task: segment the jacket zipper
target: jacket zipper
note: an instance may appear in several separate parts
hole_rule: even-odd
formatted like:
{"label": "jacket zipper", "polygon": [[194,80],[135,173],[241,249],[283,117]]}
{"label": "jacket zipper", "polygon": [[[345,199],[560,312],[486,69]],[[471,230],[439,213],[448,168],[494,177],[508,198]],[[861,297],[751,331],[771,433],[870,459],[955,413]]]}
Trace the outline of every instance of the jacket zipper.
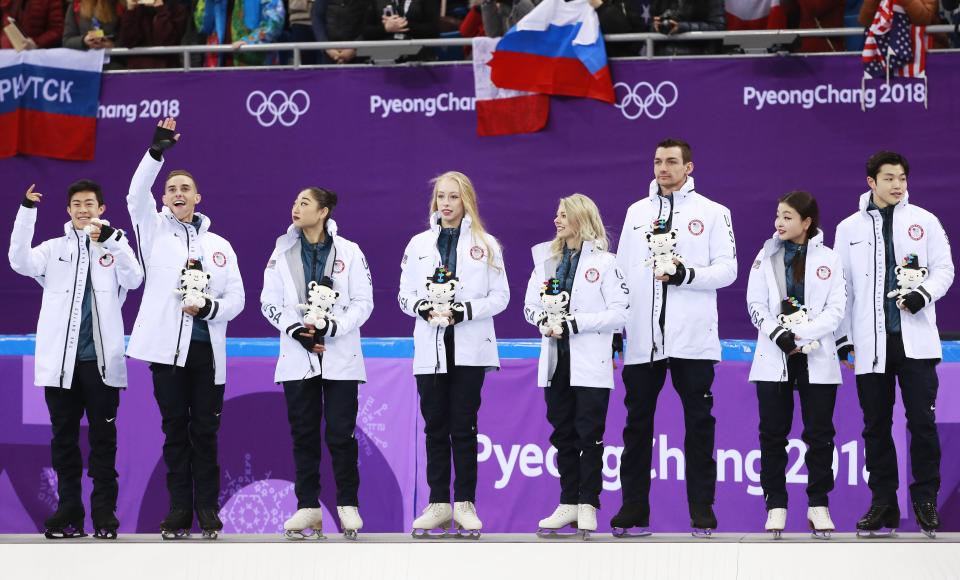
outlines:
{"label": "jacket zipper", "polygon": [[[177,341],[173,365],[175,368],[179,359],[181,340],[182,342],[182,328],[185,318],[185,313],[181,310],[181,318]],[[188,256],[187,260],[190,261],[190,239],[188,227],[182,223],[180,225],[184,228],[187,238],[186,242],[187,246]]]}
{"label": "jacket zipper", "polygon": [[[96,297],[95,289],[91,287],[91,293],[93,300],[93,307],[98,314],[92,318],[97,328],[97,333],[100,339],[101,351],[98,356],[100,356],[102,360],[100,360],[101,378],[106,379],[106,355],[104,351],[104,342],[102,336],[102,329],[99,320],[99,309]],[[93,286],[92,279],[92,274],[91,277],[91,286]]]}
{"label": "jacket zipper", "polygon": [[[655,301],[651,300],[651,342],[652,346],[650,362],[653,363],[656,354],[658,350],[655,340],[655,329],[659,322],[658,317],[654,317],[655,311]],[[661,310],[664,306],[666,291],[666,285],[661,282]],[[658,196],[659,207],[658,214],[658,220],[663,212],[663,201],[662,196]],[[661,325],[661,337],[662,341],[661,345],[665,349],[665,328]],[[655,272],[652,272],[653,292],[655,295],[657,282]]]}
{"label": "jacket zipper", "polygon": [[60,381],[60,387],[63,388],[63,380],[65,376],[65,362],[67,351],[67,346],[70,335],[70,326],[74,307],[76,300],[76,292],[80,255],[79,257],[80,245],[79,237],[74,230],[74,234],[77,241],[78,254],[75,267],[74,286],[71,300],[70,315],[67,324],[67,330],[64,345],[64,349],[61,366]]}
{"label": "jacket zipper", "polygon": [[[878,363],[878,348],[879,336],[877,330],[878,325],[877,310],[877,305],[875,300],[873,311],[874,311],[874,322],[873,326],[874,338],[874,356],[872,369],[875,370]],[[873,292],[876,293],[877,281],[877,261],[876,257],[873,261],[874,270],[873,275]],[[871,218],[873,225],[875,240],[875,244],[879,247],[877,239],[877,229],[876,218],[872,213],[868,212]],[[884,245],[884,254],[886,249],[881,231],[880,240]],[[883,302],[881,299],[880,307],[883,308]]]}

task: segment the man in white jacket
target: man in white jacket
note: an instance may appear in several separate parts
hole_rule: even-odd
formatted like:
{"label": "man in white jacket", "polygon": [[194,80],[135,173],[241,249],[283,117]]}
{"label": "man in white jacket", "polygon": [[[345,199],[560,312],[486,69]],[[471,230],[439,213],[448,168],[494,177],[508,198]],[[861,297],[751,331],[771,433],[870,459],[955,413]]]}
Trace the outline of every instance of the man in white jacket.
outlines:
{"label": "man in white jacket", "polygon": [[67,211],[72,220],[64,225],[64,235],[31,248],[41,194],[32,187],[27,191],[17,215],[8,254],[11,267],[20,274],[34,278],[44,290],[36,336],[35,385],[44,387],[53,433],[51,448],[53,466],[58,478],[59,507],[45,523],[47,537],[82,537],[85,514],[81,499],[82,456],[78,443],[81,417],[86,413],[89,426],[89,474],[94,483],[91,504],[95,536],[115,538],[119,523],[115,517],[118,489],[115,463],[117,444],[116,420],[120,389],[127,386],[121,306],[128,290],[137,288],[143,282],[143,274],[123,232],[99,220],[106,208],[99,184],[84,179],[69,186]]}
{"label": "man in white jacket", "polygon": [[[938,387],[936,367],[942,357],[934,303],[946,294],[954,278],[951,250],[942,225],[935,215],[911,203],[907,190],[908,161],[899,153],[880,151],[867,161],[867,183],[871,190],[861,195],[858,211],[841,222],[836,230],[835,249],[840,255],[846,272],[847,300],[846,316],[837,333],[838,354],[845,365],[855,369],[858,395],[864,415],[864,444],[872,498],[870,510],[857,523],[858,531],[868,534],[899,526],[900,516],[896,495],[899,481],[896,454],[891,431],[896,382],[898,378],[909,430],[911,434],[910,455],[914,481],[909,490],[918,523],[925,532],[934,533],[940,525],[936,502],[940,484],[940,446],[934,414]],[[926,272],[922,284],[903,296],[890,295],[898,289],[898,276],[911,268]],[[854,355],[854,363],[847,362]]]}
{"label": "man in white jacket", "polygon": [[[620,237],[617,258],[630,290],[623,375],[627,413],[621,469],[623,506],[610,525],[623,530],[633,527],[646,528],[649,524],[649,497],[654,413],[669,368],[673,385],[683,404],[686,432],[684,447],[691,526],[696,530],[712,530],[717,524],[713,509],[716,481],[716,464],[713,458],[715,426],[711,388],[714,377],[713,365],[721,359],[716,292],[734,282],[737,272],[735,243],[729,209],[696,192],[692,176],[693,166],[690,145],[683,141],[670,139],[658,143],[654,161],[655,178],[650,184],[648,197],[630,205]],[[647,240],[654,230],[669,232],[676,238],[675,252],[680,255],[674,275],[657,277],[646,259],[651,256]]]}
{"label": "man in white jacket", "polygon": [[[223,527],[218,515],[220,471],[217,461],[217,441],[226,377],[226,324],[241,312],[244,304],[244,290],[235,253],[228,241],[210,231],[210,218],[194,211],[201,198],[194,177],[184,170],[173,170],[165,179],[162,210],[158,212],[151,188],[163,165],[163,152],[177,142],[176,121],[168,118],[158,124],[150,150],[145,154],[132,179],[126,203],[138,238],[138,253],[147,277],[143,298],[128,347],[128,356],[149,362],[153,376],[155,397],[159,406],[165,438],[163,454],[168,471],[167,485],[171,498],[171,511],[161,524],[163,534],[178,537],[192,526],[194,505],[201,529],[212,538]],[[209,276],[201,307],[184,305],[176,290],[181,289],[181,276],[187,269],[199,269]]]}

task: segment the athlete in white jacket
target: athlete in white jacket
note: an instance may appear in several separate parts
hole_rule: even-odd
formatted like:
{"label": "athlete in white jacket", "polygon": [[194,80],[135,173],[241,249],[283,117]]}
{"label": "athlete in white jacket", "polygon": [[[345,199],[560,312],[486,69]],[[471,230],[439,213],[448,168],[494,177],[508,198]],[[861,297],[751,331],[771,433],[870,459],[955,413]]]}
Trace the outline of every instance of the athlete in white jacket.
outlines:
{"label": "athlete in white jacket", "polygon": [[53,433],[51,446],[52,464],[57,475],[59,502],[57,512],[44,523],[48,537],[69,537],[83,534],[84,510],[81,499],[82,456],[78,443],[81,416],[88,414],[90,447],[88,474],[94,482],[91,504],[95,535],[115,538],[119,523],[115,516],[118,492],[115,464],[117,441],[116,420],[120,389],[127,387],[127,379],[121,306],[128,290],[138,288],[144,277],[123,231],[98,222],[106,208],[99,184],[83,179],[69,186],[67,211],[72,220],[64,225],[64,235],[31,247],[41,195],[30,187],[18,211],[8,254],[11,267],[20,274],[34,278],[44,290],[37,329],[34,378],[36,386],[43,386]]}
{"label": "athlete in white jacket", "polygon": [[[280,236],[264,272],[264,284],[261,296],[261,312],[280,333],[280,353],[274,379],[283,385],[290,424],[297,478],[295,485],[299,511],[283,524],[289,535],[297,538],[307,527],[318,533],[322,531],[320,495],[321,421],[326,421],[326,445],[332,456],[337,492],[337,506],[342,530],[354,539],[362,524],[358,510],[358,447],[354,434],[358,409],[358,384],[366,380],[359,329],[373,311],[372,280],[367,262],[358,245],[340,236],[331,215],[337,204],[337,194],[326,189],[311,187],[300,191],[293,205],[292,224],[284,235]],[[303,311],[297,306],[307,304],[312,283],[328,285],[337,295],[328,322],[320,329],[304,322]]]}
{"label": "athlete in white jacket", "polygon": [[[623,375],[626,391],[627,420],[624,430],[624,450],[621,460],[623,507],[610,523],[616,529],[649,526],[649,495],[654,413],[668,370],[683,405],[686,430],[684,452],[687,469],[687,494],[693,528],[710,530],[717,526],[712,507],[715,498],[716,464],[713,458],[715,426],[711,388],[714,376],[713,365],[722,358],[718,333],[717,290],[733,283],[737,274],[736,251],[730,213],[726,208],[695,191],[691,150],[686,142],[670,139],[657,144],[654,162],[655,179],[651,182],[648,197],[633,204],[628,211],[618,245],[618,265],[625,274],[630,293]],[[676,233],[676,252],[682,259],[674,275],[656,278],[652,267],[646,263],[650,254],[647,237],[655,228]]]}
{"label": "athlete in white jacket", "polygon": [[[907,191],[908,163],[904,157],[894,152],[878,152],[867,163],[867,182],[871,190],[861,196],[858,211],[839,224],[834,245],[842,260],[846,274],[848,306],[836,341],[842,361],[847,364],[848,354],[854,354],[858,394],[865,421],[864,434],[866,465],[870,473],[869,486],[872,492],[872,504],[867,514],[857,523],[858,530],[867,533],[898,526],[900,518],[896,495],[899,479],[891,428],[896,382],[898,378],[911,438],[910,455],[914,481],[909,490],[921,528],[932,533],[940,526],[936,503],[940,484],[940,448],[934,412],[938,388],[936,366],[942,357],[934,303],[946,294],[954,278],[954,267],[946,234],[937,217],[911,203]],[[925,278],[919,287],[902,297],[887,296],[898,288],[897,273],[925,272]]]}
{"label": "athlete in white jacket", "polygon": [[[602,488],[603,440],[609,397],[614,385],[611,345],[614,333],[620,333],[628,315],[627,287],[616,263],[616,257],[608,251],[609,241],[597,207],[591,199],[580,193],[561,199],[554,222],[557,237],[551,242],[542,243],[532,248],[534,265],[525,294],[524,311],[526,320],[540,329],[543,336],[538,371],[538,385],[544,388],[548,419],[553,429],[549,442],[557,449],[557,462],[561,484],[560,503],[552,515],[539,522],[540,533],[549,533],[572,523],[585,534],[597,530],[596,513]],[[542,294],[570,297],[559,337],[548,321]]]}
{"label": "athlete in white jacket", "polygon": [[[505,309],[509,300],[509,289],[499,242],[485,231],[479,217],[476,193],[469,177],[451,170],[435,179],[431,204],[430,229],[413,237],[404,250],[398,299],[402,311],[415,318],[414,335],[414,368],[426,436],[427,462],[427,480],[431,490],[429,501],[422,515],[413,522],[415,536],[420,537],[424,531],[446,527],[452,518],[459,529],[477,535],[481,527],[474,504],[477,480],[477,415],[481,400],[481,391],[486,371],[500,368],[493,318]],[[443,267],[458,279],[454,297],[455,307],[446,314],[423,308],[427,297],[427,282]],[[450,325],[445,328],[429,324],[431,314],[444,315]],[[454,485],[454,509],[450,507],[451,451],[456,475]]]}
{"label": "athlete in white jacket", "polygon": [[805,461],[808,472],[808,520],[817,537],[828,537],[835,527],[829,515],[828,495],[835,485],[832,467],[835,430],[833,420],[837,389],[842,379],[833,336],[842,319],[846,303],[844,276],[839,256],[823,244],[823,234],[819,227],[819,210],[815,198],[807,192],[793,191],[779,200],[774,237],[766,242],[753,263],[747,289],[747,303],[752,322],[759,332],[749,379],[756,384],[760,415],[761,480],[767,512],[766,529],[778,537],[786,525],[787,492],[785,474],[787,463],[787,442],[794,416],[794,389],[799,392],[803,423],[802,439],[807,446]]}
{"label": "athlete in white jacket", "polygon": [[[159,405],[165,437],[163,456],[168,469],[167,486],[171,496],[171,511],[160,525],[164,534],[178,535],[192,526],[194,506],[203,532],[213,536],[223,527],[217,515],[220,475],[217,459],[217,436],[223,404],[226,375],[226,324],[241,312],[244,302],[244,290],[234,250],[225,239],[209,231],[210,219],[194,210],[201,197],[192,175],[181,170],[171,172],[164,183],[163,208],[159,213],[151,189],[163,165],[163,152],[177,142],[176,121],[167,119],[159,123],[150,149],[144,156],[133,177],[127,199],[128,207],[137,237],[139,257],[145,271],[145,290],[126,354],[151,363],[155,397]],[[183,307],[177,291],[181,286],[181,271],[187,268],[200,269],[210,276],[203,307]]]}

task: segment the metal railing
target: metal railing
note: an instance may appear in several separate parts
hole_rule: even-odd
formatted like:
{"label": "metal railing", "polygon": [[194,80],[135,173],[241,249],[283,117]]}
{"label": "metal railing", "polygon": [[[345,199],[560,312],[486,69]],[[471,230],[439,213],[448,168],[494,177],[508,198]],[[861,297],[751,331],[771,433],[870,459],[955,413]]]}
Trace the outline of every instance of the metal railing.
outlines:
{"label": "metal railing", "polygon": [[[108,49],[106,53],[115,57],[181,55],[183,70],[196,70],[191,65],[191,56],[195,54],[219,54],[292,52],[291,64],[265,67],[244,67],[253,68],[287,69],[352,66],[330,64],[318,65],[303,65],[301,52],[334,49],[356,49],[358,56],[369,57],[377,64],[390,64],[399,56],[416,54],[423,47],[463,47],[472,45],[472,38],[437,38],[396,40],[252,44],[235,48],[230,45],[193,45]],[[670,56],[655,56],[655,45],[659,42],[691,42],[719,40],[726,46],[742,48],[744,55],[723,54],[718,56],[753,56],[769,54],[770,48],[789,45],[798,38],[850,37],[864,35],[864,29],[859,27],[842,28],[780,30],[692,32],[667,36],[659,33],[638,33],[603,35],[607,43],[638,42],[644,45],[644,55],[635,58],[675,58]],[[926,27],[930,34],[955,33],[957,29],[954,25],[934,25]],[[200,70],[232,70],[228,67],[213,68],[205,67]],[[831,54],[855,54],[855,52],[839,51]],[[116,70],[111,72],[139,72],[124,70]]]}

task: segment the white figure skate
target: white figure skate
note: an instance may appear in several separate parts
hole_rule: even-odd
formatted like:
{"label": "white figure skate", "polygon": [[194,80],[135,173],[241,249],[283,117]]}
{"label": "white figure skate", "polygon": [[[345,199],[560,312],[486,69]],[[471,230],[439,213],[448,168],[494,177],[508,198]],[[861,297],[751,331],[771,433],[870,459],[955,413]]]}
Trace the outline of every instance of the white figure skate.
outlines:
{"label": "white figure skate", "polygon": [[353,540],[358,540],[358,531],[363,527],[363,522],[356,506],[337,506],[337,510],[341,525],[341,529],[346,539]]}
{"label": "white figure skate", "polygon": [[479,539],[482,526],[482,521],[478,518],[475,506],[472,502],[466,501],[462,502],[454,502],[453,518],[457,532],[457,537],[464,537],[470,539]]}
{"label": "white figure skate", "polygon": [[317,539],[326,539],[322,532],[322,508],[301,508],[290,518],[284,522],[285,537],[292,540]]}
{"label": "white figure skate", "polygon": [[[569,536],[574,536],[580,534],[577,530],[578,524],[579,506],[575,504],[560,504],[550,516],[539,521],[537,535],[542,538]],[[569,525],[575,530],[572,532],[561,533],[560,530]]]}
{"label": "white figure skate", "polygon": [[774,539],[780,539],[785,528],[787,517],[787,510],[784,508],[773,508],[768,511],[767,519],[765,525],[765,530],[772,533]]}
{"label": "white figure skate", "polygon": [[449,527],[453,517],[453,511],[449,503],[431,503],[426,506],[421,516],[416,519],[413,523],[413,528],[412,537],[419,539],[434,539],[447,537]]}
{"label": "white figure skate", "polygon": [[829,510],[827,506],[815,506],[808,508],[807,516],[813,538],[826,540],[831,538],[832,533],[836,528],[830,516]]}

